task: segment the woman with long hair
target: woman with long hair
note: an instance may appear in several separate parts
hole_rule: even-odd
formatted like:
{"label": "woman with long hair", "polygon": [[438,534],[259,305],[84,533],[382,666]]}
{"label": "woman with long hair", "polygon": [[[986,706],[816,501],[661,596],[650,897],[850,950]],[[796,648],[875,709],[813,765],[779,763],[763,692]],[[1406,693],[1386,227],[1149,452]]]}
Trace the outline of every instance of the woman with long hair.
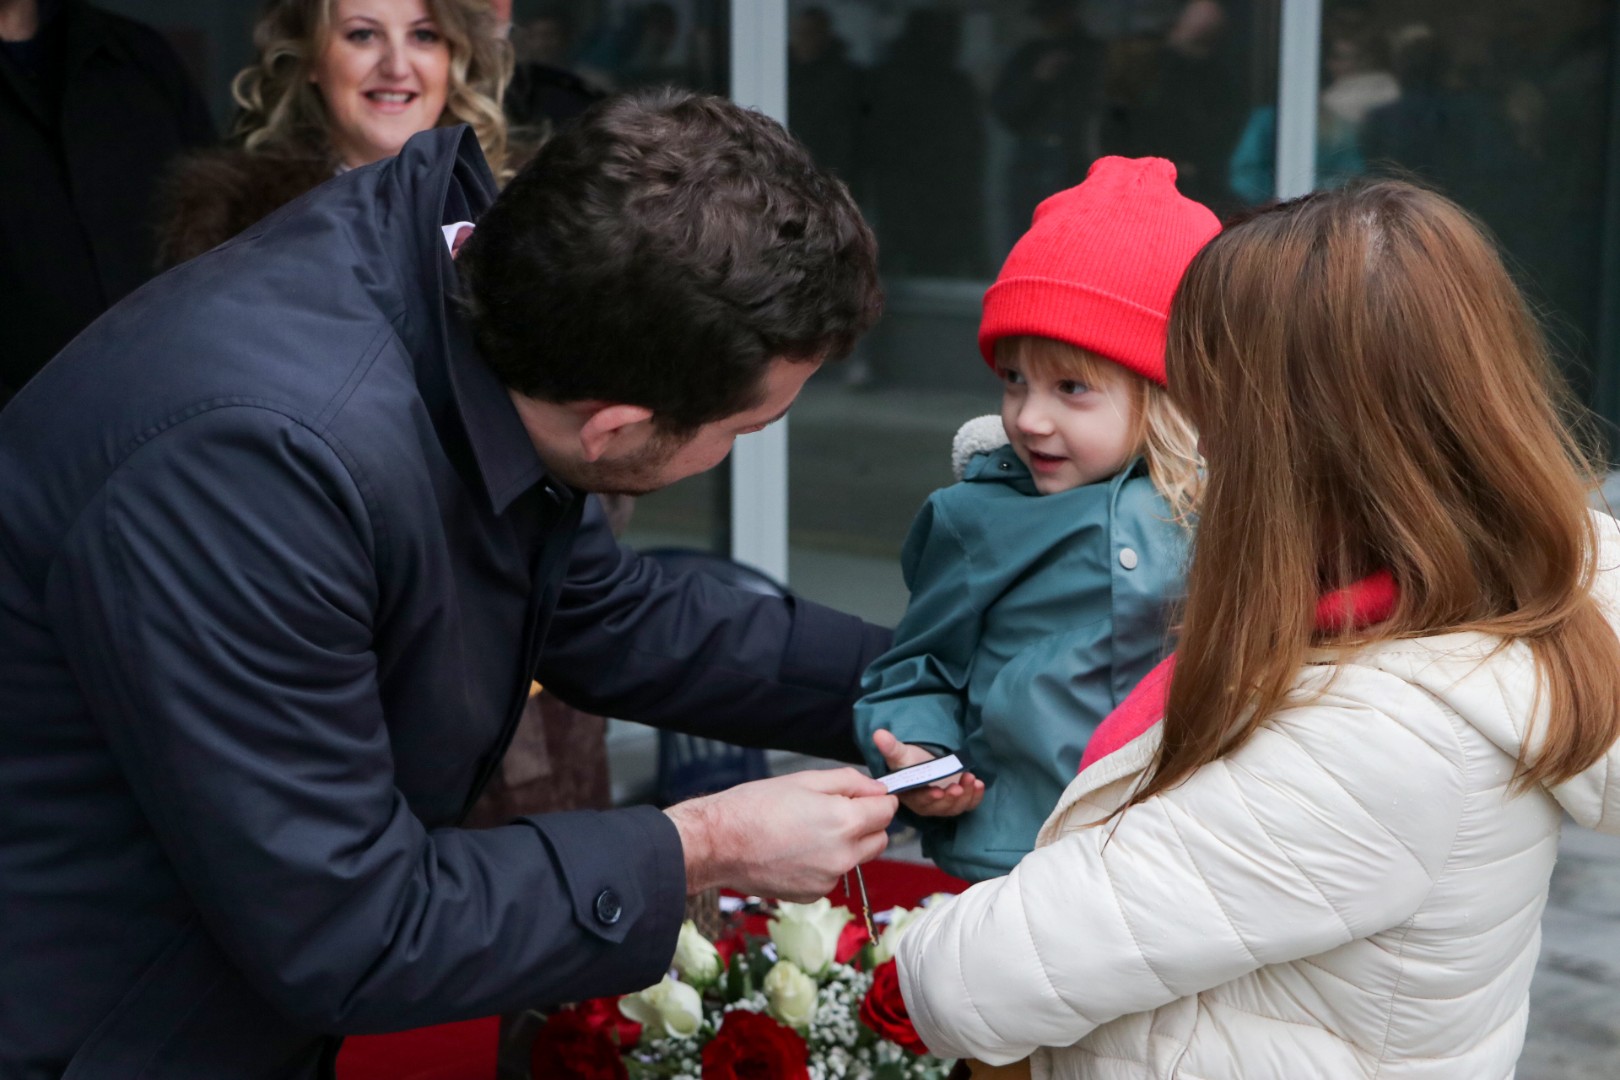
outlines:
{"label": "woman with long hair", "polygon": [[1528,995],[1562,818],[1620,833],[1620,608],[1620,525],[1587,509],[1592,469],[1560,417],[1565,403],[1531,315],[1483,231],[1453,202],[1405,183],[1383,182],[1288,202],[1226,229],[1192,261],[1169,323],[1168,388],[1199,429],[1207,466],[1179,649],[1103,725],[1033,851],[1006,877],[984,882],[913,923],[899,950],[901,985],[920,1034],[936,1052],[1067,1078],[1511,1077],[1525,1035]]}
{"label": "woman with long hair", "polygon": [[465,123],[472,128],[497,179],[509,179],[509,138],[500,103],[512,69],[511,52],[487,0],[270,0],[254,30],[255,59],[233,79],[232,91],[239,108],[232,148],[195,155],[182,163],[169,184],[160,242],[161,262],[171,266],[218,245],[338,172],[396,154],[410,136],[434,126]]}

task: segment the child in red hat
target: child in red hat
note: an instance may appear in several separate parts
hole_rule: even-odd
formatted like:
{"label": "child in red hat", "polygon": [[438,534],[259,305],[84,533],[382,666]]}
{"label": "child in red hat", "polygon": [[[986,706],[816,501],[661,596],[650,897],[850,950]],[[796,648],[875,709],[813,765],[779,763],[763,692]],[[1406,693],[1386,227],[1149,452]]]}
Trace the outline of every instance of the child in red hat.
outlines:
{"label": "child in red hat", "polygon": [[932,495],[913,526],[901,557],[911,600],[891,649],[868,670],[856,716],[857,735],[875,772],[911,765],[949,751],[970,761],[972,773],[901,796],[923,833],[924,849],[944,870],[973,881],[1005,873],[1033,846],[1037,830],[1071,779],[1092,730],[1168,651],[1170,615],[1182,589],[1192,499],[1199,474],[1195,434],[1165,393],[1165,333],[1171,298],[1193,256],[1220,228],[1212,212],[1176,191],[1174,165],[1160,158],[1097,160],[1083,183],[1044,200],[985,297],[978,345],[1004,385],[1001,415],[972,421],[958,434],[953,456],[959,482]]}

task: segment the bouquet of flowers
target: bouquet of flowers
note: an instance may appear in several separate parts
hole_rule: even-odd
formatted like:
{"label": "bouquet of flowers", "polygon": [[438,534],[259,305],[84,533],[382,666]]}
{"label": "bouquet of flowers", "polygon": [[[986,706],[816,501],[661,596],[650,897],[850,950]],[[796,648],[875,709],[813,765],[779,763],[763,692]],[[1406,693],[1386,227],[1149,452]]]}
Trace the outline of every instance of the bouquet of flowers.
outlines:
{"label": "bouquet of flowers", "polygon": [[902,1000],[892,955],[916,912],[900,907],[876,917],[887,925],[874,941],[849,910],[823,899],[807,905],[781,903],[767,925],[768,940],[738,930],[710,943],[689,920],[682,928],[671,974],[640,993],[585,1002],[553,1015],[535,1038],[532,1060],[535,1078],[578,1077],[594,1080],[746,1080],[759,1076],[789,1080],[944,1080],[952,1063],[930,1056],[911,1025]]}

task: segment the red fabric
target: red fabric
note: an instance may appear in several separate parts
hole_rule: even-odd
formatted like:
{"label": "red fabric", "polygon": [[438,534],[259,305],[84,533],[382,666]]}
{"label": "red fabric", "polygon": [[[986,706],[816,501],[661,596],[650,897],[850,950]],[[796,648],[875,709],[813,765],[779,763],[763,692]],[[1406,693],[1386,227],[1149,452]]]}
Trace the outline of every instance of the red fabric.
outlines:
{"label": "red fabric", "polygon": [[[929,864],[886,859],[880,859],[862,866],[872,911],[879,912],[898,906],[913,908],[926,896],[939,892],[956,894],[966,890],[970,883],[946,873]],[[850,892],[846,894],[841,883],[828,896],[834,904],[845,906],[859,914],[861,898],[859,886],[852,873],[849,878]]]}
{"label": "red fabric", "polygon": [[354,1036],[346,1039],[338,1056],[336,1072],[338,1080],[495,1080],[498,1054],[499,1017],[487,1018],[440,1025],[385,1035]]}
{"label": "red fabric", "polygon": [[1151,670],[1115,709],[1101,723],[1088,742],[1080,762],[1079,771],[1083,771],[1096,761],[1111,754],[1142,735],[1163,717],[1176,657],[1172,653]]}
{"label": "red fabric", "polygon": [[[1163,718],[1175,661],[1173,653],[1148,673],[1127,697],[1102,723],[1089,741],[1080,763],[1080,771],[1138,738]],[[1381,570],[1349,586],[1323,596],[1318,603],[1315,616],[1316,628],[1321,631],[1370,626],[1383,621],[1392,614],[1398,598],[1398,589],[1392,575],[1386,570]]]}
{"label": "red fabric", "polygon": [[1163,386],[1166,382],[1165,365],[1166,326],[1171,298],[1194,255],[1220,230],[1214,213],[1177,192],[1175,165],[1161,158],[1104,157],[1093,163],[1083,183],[1051,196],[1038,205],[1030,229],[1016,242],[997,279],[985,295],[978,345],[987,363],[994,367],[995,342],[1013,336],[1036,336],[1065,342],[1113,361]]}

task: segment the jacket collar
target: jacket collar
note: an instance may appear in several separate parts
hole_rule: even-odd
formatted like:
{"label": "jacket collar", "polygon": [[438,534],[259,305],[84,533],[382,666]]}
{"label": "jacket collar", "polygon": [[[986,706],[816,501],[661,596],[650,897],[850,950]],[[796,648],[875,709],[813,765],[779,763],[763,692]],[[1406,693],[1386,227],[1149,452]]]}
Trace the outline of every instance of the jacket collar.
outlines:
{"label": "jacket collar", "polygon": [[[1009,443],[990,451],[975,454],[963,474],[963,482],[1003,483],[1026,495],[1039,496],[1032,475]],[[1107,482],[1111,499],[1126,480],[1137,475],[1147,475],[1146,458],[1138,456]]]}
{"label": "jacket collar", "polygon": [[[454,410],[467,439],[493,513],[502,514],[521,494],[546,477],[545,469],[507,391],[477,352],[471,332],[453,299],[459,280],[439,226],[465,220],[477,221],[494,200],[497,188],[471,128],[462,125],[427,130],[412,137],[397,157],[378,167],[385,171],[378,181],[385,225],[392,206],[407,209],[396,218],[410,224],[406,228],[384,228],[384,243],[398,266],[433,270],[429,273],[405,273],[405,280],[419,283],[418,295],[409,298],[400,334],[418,365],[418,381],[431,381],[434,373],[424,370],[422,361],[441,358]],[[559,495],[568,489],[554,483]]]}

